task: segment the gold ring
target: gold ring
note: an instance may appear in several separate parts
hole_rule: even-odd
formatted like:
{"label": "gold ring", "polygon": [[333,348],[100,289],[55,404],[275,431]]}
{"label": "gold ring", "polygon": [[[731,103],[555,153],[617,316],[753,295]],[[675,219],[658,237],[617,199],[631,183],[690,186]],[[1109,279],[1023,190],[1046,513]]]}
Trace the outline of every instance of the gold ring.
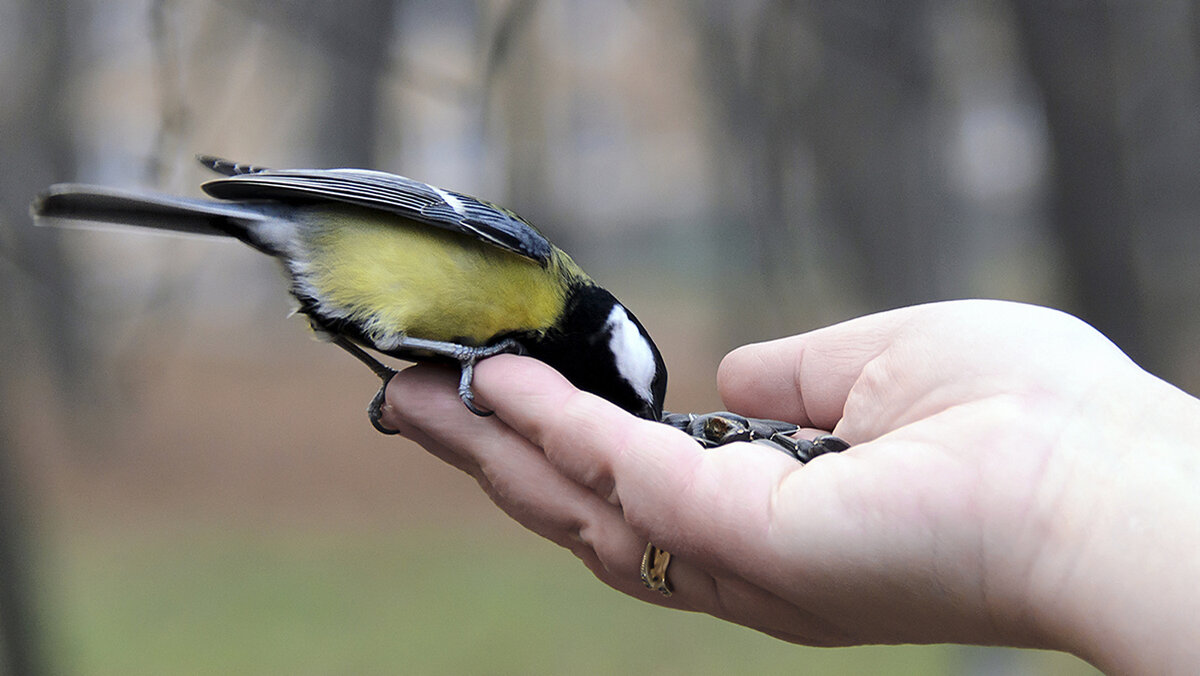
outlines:
{"label": "gold ring", "polygon": [[660,592],[664,597],[672,596],[672,590],[667,578],[667,569],[671,560],[671,554],[656,547],[652,543],[648,543],[644,552],[641,565],[641,580],[647,588]]}

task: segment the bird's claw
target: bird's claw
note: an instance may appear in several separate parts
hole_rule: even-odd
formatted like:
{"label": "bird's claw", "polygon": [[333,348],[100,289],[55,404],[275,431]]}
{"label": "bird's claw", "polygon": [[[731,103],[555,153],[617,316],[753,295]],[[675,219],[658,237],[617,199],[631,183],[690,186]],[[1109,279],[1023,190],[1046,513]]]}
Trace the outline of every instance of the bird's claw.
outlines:
{"label": "bird's claw", "polygon": [[458,358],[460,362],[461,373],[458,391],[459,398],[468,410],[480,417],[487,417],[493,415],[494,411],[481,408],[475,402],[475,396],[472,389],[473,374],[476,363],[482,359],[504,353],[517,354],[524,354],[524,348],[517,342],[511,339],[507,339],[494,345],[482,347],[464,347]]}
{"label": "bird's claw", "polygon": [[386,435],[398,435],[399,431],[388,428],[383,425],[381,421],[386,394],[387,387],[392,377],[397,374],[395,370],[388,369],[389,373],[387,373],[381,377],[383,381],[378,391],[369,404],[367,410],[369,419],[373,427],[379,432]]}

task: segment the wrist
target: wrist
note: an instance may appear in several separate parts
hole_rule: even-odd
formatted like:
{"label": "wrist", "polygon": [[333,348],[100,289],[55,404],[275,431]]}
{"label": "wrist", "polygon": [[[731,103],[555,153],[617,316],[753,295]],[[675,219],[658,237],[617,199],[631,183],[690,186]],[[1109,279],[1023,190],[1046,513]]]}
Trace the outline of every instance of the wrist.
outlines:
{"label": "wrist", "polygon": [[1113,378],[1080,406],[1079,414],[1072,416],[1053,452],[1035,510],[1043,541],[1028,576],[1027,600],[1047,638],[1056,647],[1077,654],[1105,670],[1122,673],[1173,673],[1193,670],[1200,661],[1200,649],[1184,636],[1200,616],[1200,598],[1195,585],[1200,576],[1200,409],[1200,401],[1141,370],[1128,369]]}

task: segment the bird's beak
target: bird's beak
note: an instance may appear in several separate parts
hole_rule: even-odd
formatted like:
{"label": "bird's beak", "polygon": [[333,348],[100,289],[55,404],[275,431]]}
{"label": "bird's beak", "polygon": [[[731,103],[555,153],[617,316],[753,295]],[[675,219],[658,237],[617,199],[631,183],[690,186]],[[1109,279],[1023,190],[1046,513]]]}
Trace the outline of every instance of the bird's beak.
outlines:
{"label": "bird's beak", "polygon": [[644,403],[640,409],[634,412],[640,418],[656,421],[661,421],[662,415],[661,410],[657,408],[651,403]]}

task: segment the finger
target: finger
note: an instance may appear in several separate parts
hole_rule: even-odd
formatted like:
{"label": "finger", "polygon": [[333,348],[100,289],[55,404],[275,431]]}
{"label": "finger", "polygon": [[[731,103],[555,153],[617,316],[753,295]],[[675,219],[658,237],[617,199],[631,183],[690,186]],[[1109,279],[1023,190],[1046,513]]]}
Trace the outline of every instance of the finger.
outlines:
{"label": "finger", "polygon": [[866,316],[792,337],[743,346],[728,354],[722,361],[718,371],[718,388],[724,402],[730,409],[746,415],[779,419],[830,430],[840,421],[848,394],[866,366],[892,344],[898,332],[924,312],[928,306],[919,306]]}
{"label": "finger", "polygon": [[778,594],[737,575],[714,575],[710,569],[693,566],[686,558],[676,555],[672,559],[668,574],[676,595],[683,598],[694,609],[728,621],[738,623],[791,642],[823,646],[846,645],[851,643],[851,632],[845,631],[829,619],[798,606]]}
{"label": "finger", "polygon": [[457,378],[452,369],[440,365],[420,364],[403,370],[395,374],[388,383],[384,402],[381,408],[381,423],[386,427],[419,444],[436,457],[469,474],[476,474],[477,463],[446,444],[436,431],[443,426],[448,432],[471,425],[470,414],[461,403],[456,392]]}
{"label": "finger", "polygon": [[[528,358],[501,356],[482,362],[476,374],[477,393],[503,421],[543,450],[549,462],[572,480],[589,488],[608,502],[621,507],[625,518],[638,533],[670,551],[679,553],[736,551],[755,546],[753,534],[779,479],[799,466],[784,454],[752,444],[735,444],[705,451],[686,434],[663,424],[638,419],[604,400],[576,389],[552,368]],[[719,565],[734,565],[727,561],[712,560]]]}
{"label": "finger", "polygon": [[[660,423],[639,419],[601,398],[579,390],[550,367],[536,360],[508,355],[501,355],[484,361],[477,368],[475,384],[477,394],[503,421],[544,451],[549,461],[565,474],[614,504],[622,504],[616,490],[612,461],[636,447],[639,452],[629,453],[630,473],[648,477],[665,476],[694,461],[693,456],[699,447],[680,431]],[[654,448],[654,453],[640,452],[645,448]]]}
{"label": "finger", "polygon": [[680,599],[669,602],[640,584],[640,562],[646,540],[634,533],[618,508],[568,478],[551,465],[542,452],[495,417],[481,418],[469,412],[457,396],[458,377],[450,370],[421,364],[395,375],[389,385],[384,413],[385,424],[414,440],[444,460],[473,476],[490,498],[509,515],[530,530],[573,552],[599,579],[622,592],[656,603],[680,607]]}
{"label": "finger", "polygon": [[562,505],[574,506],[586,492],[557,473],[546,461],[541,451],[496,418],[476,416],[463,405],[457,394],[457,378],[447,369],[422,365],[409,368],[393,377],[388,389],[383,422],[423,445],[437,456],[474,476],[491,498],[520,522],[540,534],[565,545],[581,527],[581,517],[572,510],[563,511]]}
{"label": "finger", "polygon": [[[781,636],[800,626],[805,641],[824,644],[845,643],[845,631],[832,623],[796,610],[781,600],[811,586],[824,590],[840,571],[820,567],[822,554],[832,559],[861,541],[859,522],[840,510],[844,481],[832,480],[839,472],[851,477],[860,463],[838,463],[839,457],[824,457],[804,466],[780,453],[754,444],[740,443],[704,450],[685,434],[666,425],[637,419],[602,399],[577,390],[553,369],[532,359],[505,355],[484,360],[476,370],[476,395],[503,421],[542,450],[553,467],[615,508],[589,541],[599,558],[608,554],[618,563],[592,567],[609,585],[646,599],[662,602],[637,587],[636,563],[647,540],[677,556],[668,573],[677,593],[666,601],[726,617],[755,617],[764,630]],[[817,573],[791,564],[798,543],[802,543],[803,561]],[[614,522],[617,514],[627,525]]]}

